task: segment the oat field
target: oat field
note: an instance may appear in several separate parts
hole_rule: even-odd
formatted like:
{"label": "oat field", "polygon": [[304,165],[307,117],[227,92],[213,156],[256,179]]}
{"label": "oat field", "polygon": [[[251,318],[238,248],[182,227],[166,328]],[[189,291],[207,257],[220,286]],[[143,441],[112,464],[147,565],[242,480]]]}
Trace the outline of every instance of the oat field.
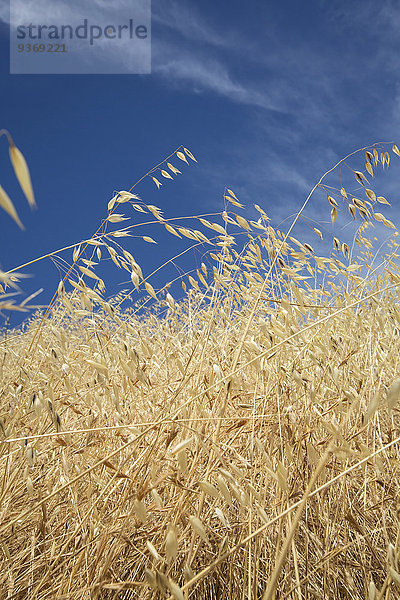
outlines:
{"label": "oat field", "polygon": [[[298,600],[337,599],[384,600],[400,598],[399,534],[400,366],[400,270],[397,227],[384,215],[389,203],[374,187],[374,175],[397,167],[398,146],[377,144],[349,154],[320,178],[296,214],[279,227],[273,225],[266,206],[244,206],[233,190],[225,189],[222,214],[179,220],[140,198],[140,185],[114,195],[96,233],[76,246],[53,252],[63,259],[64,277],[46,310],[30,311],[20,329],[3,330],[0,345],[0,598],[38,600],[145,599]],[[158,290],[152,273],[144,273],[139,252],[133,255],[131,235],[142,237],[142,248],[152,248],[160,227],[183,245],[180,254],[197,252],[198,265]],[[179,148],[144,176],[154,181],[154,195],[161,205],[163,188],[196,167],[196,158],[187,148]],[[18,275],[34,269],[33,263],[1,274],[1,310],[29,310],[29,301],[24,304],[7,295],[25,284]],[[104,260],[130,281],[129,290],[109,298],[102,271]],[[14,150],[10,155],[17,177],[31,204],[35,203],[25,159]],[[0,187],[0,204],[18,222],[19,218],[7,193]],[[160,265],[158,275],[180,256]]]}

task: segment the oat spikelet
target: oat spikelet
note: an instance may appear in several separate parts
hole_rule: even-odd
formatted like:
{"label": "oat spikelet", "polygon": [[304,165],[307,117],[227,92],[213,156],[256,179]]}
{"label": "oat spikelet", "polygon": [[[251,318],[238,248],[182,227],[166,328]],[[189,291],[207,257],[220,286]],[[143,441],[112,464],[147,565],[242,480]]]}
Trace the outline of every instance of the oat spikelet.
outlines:
{"label": "oat spikelet", "polygon": [[9,148],[10,159],[14,169],[16,176],[25,195],[31,208],[36,206],[29,170],[25,159],[23,155],[20,150],[16,147],[11,140]]}
{"label": "oat spikelet", "polygon": [[8,195],[0,184],[0,207],[4,209],[14,220],[18,224],[21,229],[25,229],[12,202]]}

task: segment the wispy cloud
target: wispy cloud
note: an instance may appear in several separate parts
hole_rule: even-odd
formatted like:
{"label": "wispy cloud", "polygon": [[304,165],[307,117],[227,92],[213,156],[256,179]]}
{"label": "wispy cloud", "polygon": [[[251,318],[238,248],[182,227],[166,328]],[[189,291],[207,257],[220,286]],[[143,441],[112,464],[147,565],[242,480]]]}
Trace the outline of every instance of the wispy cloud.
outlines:
{"label": "wispy cloud", "polygon": [[[153,73],[169,86],[196,94],[215,94],[233,103],[243,105],[242,123],[247,119],[249,130],[240,140],[240,145],[229,150],[230,165],[222,158],[207,167],[207,178],[226,178],[246,200],[260,196],[271,202],[277,215],[295,209],[306,196],[319,176],[348,152],[362,145],[388,138],[400,121],[400,76],[397,52],[391,52],[400,32],[400,13],[393,2],[385,0],[375,6],[357,1],[350,6],[336,0],[318,3],[326,19],[311,26],[309,36],[297,28],[292,39],[288,30],[275,22],[273,13],[264,14],[265,30],[263,36],[245,38],[246,28],[237,20],[212,20],[209,11],[206,19],[190,1],[183,3],[167,0],[158,6],[155,19],[157,26],[169,30],[160,43],[156,37],[153,43],[154,50]],[[313,37],[313,26],[321,30]]]}
{"label": "wispy cloud", "polygon": [[212,24],[205,19],[196,7],[190,2],[183,3],[172,0],[166,0],[162,2],[154,3],[152,14],[153,22],[163,27],[167,27],[187,39],[192,41],[203,42],[215,46],[223,46],[228,44],[228,37],[222,32],[218,32]]}
{"label": "wispy cloud", "polygon": [[[246,28],[237,20],[213,19],[209,11],[206,18],[192,1],[165,0],[154,4],[153,19],[162,34],[162,43],[156,33],[153,39],[153,74],[167,80],[169,85],[197,93],[210,92],[223,96],[233,102],[291,115],[298,120],[308,121],[308,127],[317,128],[322,124],[327,135],[335,135],[338,121],[350,121],[353,113],[357,114],[357,105],[354,101],[354,94],[364,94],[363,102],[378,103],[382,91],[377,87],[368,87],[372,71],[378,77],[381,72],[400,77],[397,52],[390,57],[385,33],[389,30],[392,38],[395,30],[397,41],[400,28],[400,13],[391,0],[384,0],[375,7],[356,1],[354,7],[335,0],[319,2],[326,16],[325,26],[328,34],[325,45],[319,37],[318,44],[304,36],[287,42],[282,39],[282,32],[270,13],[260,16],[265,24],[263,37],[246,36]],[[336,38],[341,34],[340,43],[346,43],[345,35],[352,35],[353,51],[348,57],[345,49],[339,54]],[[395,97],[389,98],[391,117],[399,111],[400,84]],[[373,52],[368,53],[368,67],[360,60],[365,54],[365,47],[372,35],[375,44]],[[374,20],[374,29],[370,29],[371,20]]]}
{"label": "wispy cloud", "polygon": [[175,56],[153,64],[153,73],[164,78],[170,84],[180,85],[196,93],[200,93],[205,91],[212,92],[225,97],[232,101],[262,108],[269,110],[282,112],[280,107],[272,102],[267,92],[256,88],[234,79],[230,73],[229,68],[220,61],[214,58],[193,55]]}
{"label": "wispy cloud", "polygon": [[167,81],[169,85],[178,86],[195,93],[212,92],[225,97],[233,102],[281,112],[280,104],[273,99],[271,91],[253,81],[235,73],[232,67],[239,52],[241,62],[253,61],[253,54],[249,49],[250,45],[240,30],[220,21],[216,22],[205,18],[196,5],[189,1],[184,3],[173,0],[168,0],[154,4],[152,16],[155,24],[155,34],[153,38],[153,73]]}

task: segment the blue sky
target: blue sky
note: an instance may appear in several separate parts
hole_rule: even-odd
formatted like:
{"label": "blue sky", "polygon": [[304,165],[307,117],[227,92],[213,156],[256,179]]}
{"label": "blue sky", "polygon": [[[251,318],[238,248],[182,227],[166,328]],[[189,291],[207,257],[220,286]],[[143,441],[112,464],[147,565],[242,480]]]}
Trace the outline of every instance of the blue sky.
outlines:
{"label": "blue sky", "polygon": [[[9,75],[8,3],[0,0],[0,128],[7,128],[28,160],[39,210],[31,213],[16,183],[9,163],[6,138],[0,138],[0,182],[15,202],[26,229],[22,232],[6,214],[1,213],[0,262],[4,271],[43,254],[90,237],[106,214],[106,205],[115,190],[129,189],[141,176],[181,144],[192,150],[199,163],[182,168],[183,174],[157,190],[149,179],[135,189],[146,203],[158,205],[168,217],[222,211],[224,186],[232,189],[250,209],[245,215],[255,218],[250,206],[256,202],[266,210],[275,225],[297,210],[320,175],[350,151],[380,141],[399,141],[400,105],[398,49],[400,38],[400,2],[296,1],[267,2],[152,0],[152,74],[144,75]],[[127,238],[126,247],[136,258],[145,273],[186,246],[171,237],[159,236],[155,229],[144,232],[160,240],[160,244],[151,248],[144,242]],[[47,260],[24,271],[34,276],[22,285],[28,293],[43,286],[42,302],[49,298],[59,280],[58,269]],[[386,215],[396,221],[399,171],[395,164],[379,182],[378,194],[388,196],[393,205]],[[122,274],[116,272],[109,291],[121,289]],[[326,221],[328,213],[326,205],[313,215]],[[154,282],[154,288],[166,282],[161,274]],[[57,2],[50,0],[49,14]]]}

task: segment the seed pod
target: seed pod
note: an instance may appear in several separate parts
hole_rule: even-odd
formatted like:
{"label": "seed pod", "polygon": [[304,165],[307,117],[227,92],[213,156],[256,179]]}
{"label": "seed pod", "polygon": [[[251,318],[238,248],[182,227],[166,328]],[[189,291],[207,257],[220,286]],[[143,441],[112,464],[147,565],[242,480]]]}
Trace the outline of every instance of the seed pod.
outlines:
{"label": "seed pod", "polygon": [[162,561],[162,558],[158,553],[156,549],[152,543],[148,540],[146,542],[147,547],[150,552],[150,553],[156,560],[161,561]]}
{"label": "seed pod", "polygon": [[145,578],[148,585],[154,589],[157,587],[156,578],[156,576],[151,570],[147,569],[145,571]]}
{"label": "seed pod", "polygon": [[376,598],[376,589],[375,585],[373,581],[371,581],[369,585],[369,589],[368,600],[375,600]]}
{"label": "seed pod", "polygon": [[11,142],[10,144],[9,151],[10,159],[12,163],[16,176],[25,195],[31,208],[36,206],[34,195],[32,187],[31,180],[28,167],[25,159],[23,155],[19,149]]}
{"label": "seed pod", "polygon": [[170,524],[168,531],[165,542],[166,557],[168,562],[170,562],[174,560],[178,552],[178,542],[175,527]]}
{"label": "seed pod", "polygon": [[26,481],[27,493],[28,491],[29,496],[33,496],[34,492],[33,485],[32,481],[30,477],[28,477]]}
{"label": "seed pod", "polygon": [[225,516],[221,509],[217,507],[216,509],[215,507],[215,513],[218,518],[221,522],[226,528],[231,529],[228,519]]}
{"label": "seed pod", "polygon": [[206,481],[200,481],[199,484],[200,489],[206,494],[210,496],[215,498],[219,496],[219,493],[216,487]]}
{"label": "seed pod", "polygon": [[194,516],[190,516],[189,519],[191,525],[196,534],[203,539],[207,545],[211,547],[211,545],[208,539],[203,525],[201,521],[198,517]]}
{"label": "seed pod", "polygon": [[156,489],[152,489],[151,494],[157,506],[158,510],[161,510],[162,508],[162,502],[161,498]]}
{"label": "seed pod", "polygon": [[180,587],[171,579],[169,579],[168,582],[168,587],[174,599],[179,600],[184,600],[184,595]]}
{"label": "seed pod", "polygon": [[25,451],[26,457],[27,462],[29,466],[33,467],[35,463],[35,455],[33,447],[29,444],[28,444]]}
{"label": "seed pod", "polygon": [[192,437],[187,439],[186,439],[181,442],[174,447],[172,451],[172,454],[176,454],[180,452],[183,448],[184,449],[190,445],[194,438]]}
{"label": "seed pod", "polygon": [[232,501],[231,495],[228,487],[225,482],[224,478],[220,475],[217,477],[217,481],[218,487],[225,501],[230,505]]}
{"label": "seed pod", "polygon": [[147,519],[147,515],[146,508],[144,503],[138,499],[136,499],[134,505],[134,511],[137,517],[143,524],[145,523]]}
{"label": "seed pod", "polygon": [[179,452],[177,456],[177,460],[179,468],[182,473],[186,473],[188,469],[187,457],[186,450],[184,449]]}

